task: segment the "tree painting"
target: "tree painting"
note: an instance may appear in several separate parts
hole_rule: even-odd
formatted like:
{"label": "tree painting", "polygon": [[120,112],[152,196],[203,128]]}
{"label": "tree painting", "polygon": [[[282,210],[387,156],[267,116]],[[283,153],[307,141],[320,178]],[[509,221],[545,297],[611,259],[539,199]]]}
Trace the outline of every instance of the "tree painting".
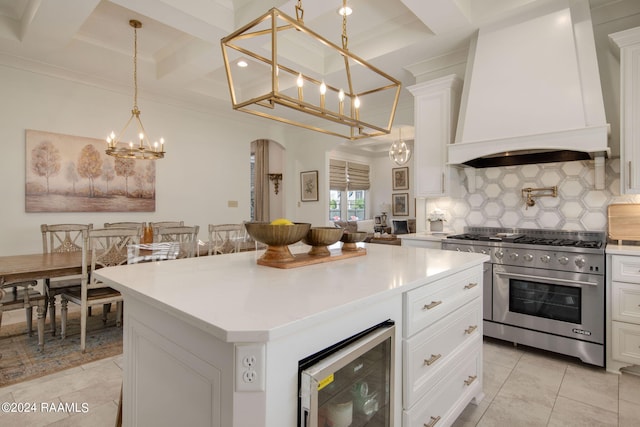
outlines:
{"label": "tree painting", "polygon": [[95,197],[95,179],[101,176],[102,172],[102,167],[103,161],[100,154],[93,144],[87,144],[81,151],[78,163],[78,172],[80,176],[89,180],[89,197]]}
{"label": "tree painting", "polygon": [[[155,161],[149,160],[117,159],[107,155],[104,150],[105,144],[104,140],[32,130],[26,130],[26,175],[25,194],[26,212],[155,212]],[[98,180],[102,181],[105,185],[98,185]]]}
{"label": "tree painting", "polygon": [[59,173],[61,166],[60,155],[58,149],[49,141],[41,141],[31,152],[31,170],[37,175],[46,179],[46,192],[50,193],[50,187],[49,182],[50,178],[55,176]]}

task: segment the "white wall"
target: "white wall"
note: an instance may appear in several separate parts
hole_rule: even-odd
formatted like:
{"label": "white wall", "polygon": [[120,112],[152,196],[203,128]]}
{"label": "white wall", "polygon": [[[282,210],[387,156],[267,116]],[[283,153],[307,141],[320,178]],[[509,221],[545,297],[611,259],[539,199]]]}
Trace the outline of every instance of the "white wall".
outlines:
{"label": "white wall", "polygon": [[[182,220],[187,224],[200,225],[200,239],[207,240],[208,223],[236,223],[249,218],[249,170],[250,142],[261,137],[273,140],[285,147],[283,196],[287,201],[299,199],[299,182],[293,179],[293,169],[323,169],[324,160],[323,144],[317,144],[294,165],[291,156],[306,153],[303,147],[288,151],[283,129],[269,125],[270,121],[231,111],[223,114],[191,110],[184,107],[146,100],[142,91],[139,101],[142,120],[151,137],[165,136],[167,156],[157,162],[156,181],[157,189],[156,212],[142,213],[25,213],[25,130],[30,129],[103,139],[113,129],[119,130],[128,118],[132,103],[131,95],[5,67],[0,67],[0,92],[4,101],[0,104],[0,168],[2,211],[0,226],[0,255],[41,252],[40,223],[91,223],[99,227],[105,222],[129,220],[140,221]],[[324,217],[313,212],[317,202],[305,209],[284,205],[284,215],[320,224]],[[228,208],[228,201],[238,201],[238,208]],[[305,140],[305,147],[313,144]]]}

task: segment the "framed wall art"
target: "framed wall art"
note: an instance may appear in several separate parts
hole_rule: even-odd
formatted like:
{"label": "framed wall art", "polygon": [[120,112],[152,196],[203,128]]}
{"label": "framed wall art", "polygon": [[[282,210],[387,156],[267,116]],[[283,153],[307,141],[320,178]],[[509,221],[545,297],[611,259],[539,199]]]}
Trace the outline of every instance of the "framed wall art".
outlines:
{"label": "framed wall art", "polygon": [[151,160],[118,159],[105,154],[106,141],[98,139],[32,130],[26,130],[25,212],[154,212],[156,191],[155,161]]}
{"label": "framed wall art", "polygon": [[408,193],[397,193],[392,195],[392,212],[393,216],[409,216],[409,204]]}
{"label": "framed wall art", "polygon": [[392,190],[409,190],[409,167],[402,167],[400,168],[392,168]]}
{"label": "framed wall art", "polygon": [[314,171],[306,171],[300,173],[301,183],[301,201],[305,202],[310,201],[319,201],[318,186],[318,171],[316,170]]}

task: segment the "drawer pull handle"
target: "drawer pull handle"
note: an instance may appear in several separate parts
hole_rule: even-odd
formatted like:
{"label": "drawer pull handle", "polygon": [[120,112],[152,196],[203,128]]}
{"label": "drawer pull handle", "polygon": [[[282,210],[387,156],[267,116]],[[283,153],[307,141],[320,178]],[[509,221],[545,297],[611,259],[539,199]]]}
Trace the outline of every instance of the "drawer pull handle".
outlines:
{"label": "drawer pull handle", "polygon": [[433,301],[429,304],[425,304],[423,307],[423,310],[429,310],[441,304],[442,304],[442,300],[438,301]]}
{"label": "drawer pull handle", "polygon": [[464,286],[464,289],[467,290],[471,289],[477,286],[479,284],[476,282],[472,282]]}
{"label": "drawer pull handle", "polygon": [[436,425],[436,423],[442,418],[439,416],[435,417],[431,416],[430,418],[430,422],[428,423],[423,423],[424,427],[432,427]]}
{"label": "drawer pull handle", "polygon": [[472,384],[477,378],[477,376],[469,376],[467,380],[464,381],[464,384],[468,386]]}
{"label": "drawer pull handle", "polygon": [[469,334],[469,335],[474,332],[477,328],[479,326],[475,325],[472,325],[474,326],[469,326],[469,328],[465,329],[465,334]]}
{"label": "drawer pull handle", "polygon": [[424,365],[430,366],[443,356],[441,354],[437,354],[437,355],[432,354],[430,358],[424,360]]}

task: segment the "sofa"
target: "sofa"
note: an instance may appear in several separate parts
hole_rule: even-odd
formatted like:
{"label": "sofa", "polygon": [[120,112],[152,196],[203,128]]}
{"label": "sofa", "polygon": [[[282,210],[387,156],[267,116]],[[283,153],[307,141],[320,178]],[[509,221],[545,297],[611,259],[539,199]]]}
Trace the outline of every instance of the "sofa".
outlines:
{"label": "sofa", "polygon": [[[367,235],[364,241],[369,243],[374,236],[375,230],[375,221],[371,219],[364,220],[334,221],[332,222],[335,227],[339,227],[351,232],[366,232]],[[400,234],[415,233],[416,229],[416,219],[410,219],[400,220],[398,219],[390,219],[392,226],[385,229],[386,233],[395,235]]]}

